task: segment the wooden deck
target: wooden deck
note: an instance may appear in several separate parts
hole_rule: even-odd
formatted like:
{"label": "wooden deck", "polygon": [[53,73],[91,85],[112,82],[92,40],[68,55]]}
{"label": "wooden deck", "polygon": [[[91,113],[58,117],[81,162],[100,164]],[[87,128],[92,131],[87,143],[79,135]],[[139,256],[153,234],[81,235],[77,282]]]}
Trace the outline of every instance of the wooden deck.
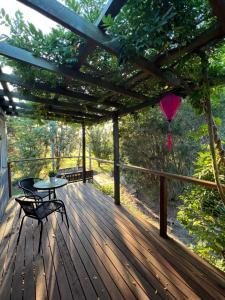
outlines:
{"label": "wooden deck", "polygon": [[58,215],[53,215],[44,225],[44,230],[41,254],[37,254],[38,248],[39,229],[37,222],[27,219],[24,226],[18,247],[15,246],[20,222],[18,218],[18,207],[14,200],[10,201],[0,227],[0,300],[13,299],[38,300],[45,299],[62,300],[79,299],[130,299],[218,299],[225,299],[225,277],[222,272],[214,268],[176,242],[170,239],[166,240],[160,238],[156,229],[143,220],[137,219],[124,208],[115,206],[110,198],[93,188],[91,184],[76,183],[68,185],[58,190],[57,194],[66,204],[70,225],[69,231]]}

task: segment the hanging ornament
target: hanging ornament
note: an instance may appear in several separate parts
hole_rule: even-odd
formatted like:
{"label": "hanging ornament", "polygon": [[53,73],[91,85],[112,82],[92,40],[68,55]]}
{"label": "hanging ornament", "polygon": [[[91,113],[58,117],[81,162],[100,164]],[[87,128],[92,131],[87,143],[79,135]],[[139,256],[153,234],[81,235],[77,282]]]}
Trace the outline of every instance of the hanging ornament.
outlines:
{"label": "hanging ornament", "polygon": [[166,117],[168,122],[168,150],[171,151],[172,145],[170,129],[170,122],[172,121],[176,114],[180,106],[181,102],[181,97],[178,96],[174,94],[168,94],[160,100],[160,108]]}

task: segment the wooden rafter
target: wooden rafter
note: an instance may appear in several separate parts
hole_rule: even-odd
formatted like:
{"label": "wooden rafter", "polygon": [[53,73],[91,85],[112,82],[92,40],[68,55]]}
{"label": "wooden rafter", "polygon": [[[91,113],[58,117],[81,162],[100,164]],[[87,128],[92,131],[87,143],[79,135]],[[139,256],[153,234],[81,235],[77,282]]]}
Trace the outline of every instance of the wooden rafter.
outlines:
{"label": "wooden rafter", "polygon": [[30,110],[22,109],[21,109],[16,111],[16,115],[20,117],[25,117],[33,119],[37,119],[52,120],[60,121],[71,122],[80,123],[93,124],[93,121],[88,119],[78,117],[74,117],[62,115],[60,115],[56,113],[46,112],[46,114],[40,115],[39,114],[37,115],[33,113],[31,115]]}
{"label": "wooden rafter", "polygon": [[64,115],[76,117],[83,117],[91,121],[97,121],[101,118],[99,116],[87,113],[81,112],[82,111],[65,110],[61,110],[63,109],[56,107],[58,106],[53,106],[45,105],[44,108],[49,112],[56,113],[60,115]]}
{"label": "wooden rafter", "polygon": [[[46,82],[44,83],[32,82],[34,83],[28,83],[23,80],[19,77],[13,74],[0,73],[0,81],[4,82],[8,82],[12,84],[32,90],[33,89],[47,92],[72,98],[75,100],[76,99],[80,101],[85,102],[96,105],[96,104],[99,99],[99,97],[98,97],[84,93],[75,92],[65,88],[63,88],[59,86],[54,87],[54,88],[50,86],[50,84]],[[119,105],[110,101],[105,101],[103,106],[114,107],[119,107]]]}
{"label": "wooden rafter", "polygon": [[36,58],[32,53],[25,50],[8,44],[4,42],[0,42],[0,54],[7,57],[26,63],[30,64],[37,67],[47,70],[51,72],[58,73],[67,77],[97,86],[98,86],[107,90],[110,90],[120,94],[141,100],[146,100],[149,98],[146,96],[127,89],[122,86],[116,85],[110,82],[96,78],[88,74],[82,73],[78,71],[62,66],[58,66],[42,58]]}
{"label": "wooden rafter", "polygon": [[83,113],[83,112],[66,111],[62,111],[62,110],[57,108],[45,105],[43,107],[43,112],[42,112],[35,107],[33,107],[24,103],[18,103],[16,104],[17,108],[25,109],[24,110],[31,113],[32,114],[37,112],[39,112],[37,113],[41,115],[39,116],[46,115],[46,113],[52,113],[57,115],[66,116],[70,116],[74,118],[79,118],[82,120],[88,120],[94,122],[98,121],[99,117],[95,117],[92,115]]}
{"label": "wooden rafter", "polygon": [[[98,119],[97,115],[96,118],[91,114],[84,113],[80,111],[66,110],[62,110],[61,107],[45,105],[41,108],[44,110],[50,113],[56,113],[60,115],[66,115],[76,117],[83,117],[93,121],[97,121]],[[21,108],[25,110],[31,112],[35,112],[38,108],[30,106],[25,103],[18,102],[14,102],[15,107],[17,108]],[[6,106],[8,102],[4,101],[5,102],[1,103],[2,106]]]}
{"label": "wooden rafter", "polygon": [[[20,2],[32,8],[65,27],[75,33],[91,42],[92,42],[101,47],[107,51],[117,56],[121,55],[120,54],[121,46],[119,42],[105,34],[96,26],[90,23],[80,16],[60,3],[56,1],[50,0],[17,0]],[[161,80],[173,86],[180,86],[182,83],[180,79],[174,74],[168,73],[159,69],[155,64],[148,60],[142,57],[137,57],[131,61],[131,62],[143,70],[144,70],[157,77]]]}
{"label": "wooden rafter", "polygon": [[[113,18],[117,15],[121,8],[127,1],[128,0],[109,0],[105,5],[102,10],[96,22],[95,21],[95,26],[96,26],[102,30],[104,31],[103,22],[103,20],[104,16],[109,15]],[[81,66],[86,60],[88,56],[96,47],[97,46],[93,43],[92,43],[88,42],[90,43],[81,44],[78,49],[78,58],[77,56],[78,62],[73,66],[77,69],[79,69]]]}
{"label": "wooden rafter", "polygon": [[[225,36],[225,34],[222,28],[219,23],[218,23],[213,26],[202,33],[202,34],[195,38],[189,43],[185,46],[173,49],[173,50],[168,51],[164,54],[158,55],[152,59],[152,63],[153,61],[157,66],[161,66],[170,64],[172,62],[177,62],[183,57],[190,54],[195,52],[203,48],[220,40]],[[132,87],[136,85],[138,83],[150,78],[150,74],[144,71],[143,71],[138,73],[128,80],[128,84],[127,85],[128,87]]]}
{"label": "wooden rafter", "polygon": [[70,109],[87,110],[94,113],[106,115],[109,112],[104,110],[92,107],[86,106],[82,106],[72,102],[65,102],[59,101],[56,99],[50,99],[46,97],[45,98],[32,95],[25,95],[21,93],[15,92],[5,92],[4,90],[0,90],[0,96],[4,96],[17,98],[23,100],[39,103],[49,105],[55,105],[63,107],[62,108],[67,107],[65,108]]}

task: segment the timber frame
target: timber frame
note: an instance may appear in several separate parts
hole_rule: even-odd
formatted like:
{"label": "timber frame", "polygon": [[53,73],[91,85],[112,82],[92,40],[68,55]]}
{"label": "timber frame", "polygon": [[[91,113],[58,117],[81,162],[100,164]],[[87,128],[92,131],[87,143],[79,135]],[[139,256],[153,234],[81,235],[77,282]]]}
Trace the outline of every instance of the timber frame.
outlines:
{"label": "timber frame", "polygon": [[[225,38],[225,0],[209,0],[213,12],[219,20],[213,26],[182,47],[176,48],[149,60],[143,57],[136,57],[128,62],[133,66],[130,76],[123,78],[119,84],[104,78],[110,78],[110,74],[100,74],[98,68],[90,65],[87,60],[88,56],[99,47],[113,56],[119,57],[121,49],[120,43],[108,35],[103,25],[103,18],[110,14],[114,19],[126,3],[126,0],[109,0],[102,10],[97,21],[93,24],[55,0],[17,0],[46,16],[84,39],[86,43],[81,43],[78,48],[77,62],[69,67],[64,65],[58,65],[40,57],[35,56],[29,51],[11,45],[5,42],[0,42],[0,55],[50,72],[67,79],[71,84],[67,88],[59,83],[52,87],[50,83],[38,80],[30,82],[14,74],[4,74],[0,68],[0,82],[2,86],[0,90],[0,107],[9,115],[37,117],[45,119],[63,119],[69,122],[77,122],[82,124],[83,140],[83,157],[85,158],[85,125],[89,125],[113,119],[114,154],[115,200],[116,204],[120,204],[119,193],[119,117],[137,111],[146,107],[156,105],[166,92],[174,92],[184,97],[192,93],[196,86],[190,86],[183,78],[179,78],[173,69],[170,64],[178,63],[182,58],[213,46]],[[156,81],[165,86],[165,93],[152,96],[147,93],[143,94],[138,91],[138,86],[147,80]],[[44,97],[38,97],[33,93],[34,89],[44,93]],[[83,90],[70,88],[72,84],[84,86]],[[8,82],[20,90],[10,91],[8,87]],[[97,87],[100,92],[96,95],[92,91],[92,86]],[[15,102],[13,98],[24,100],[27,102]],[[26,89],[30,94],[20,91]],[[85,159],[82,164],[85,170]],[[94,75],[90,70],[97,71]],[[32,107],[28,102],[35,103]],[[84,66],[88,71],[82,71]]]}

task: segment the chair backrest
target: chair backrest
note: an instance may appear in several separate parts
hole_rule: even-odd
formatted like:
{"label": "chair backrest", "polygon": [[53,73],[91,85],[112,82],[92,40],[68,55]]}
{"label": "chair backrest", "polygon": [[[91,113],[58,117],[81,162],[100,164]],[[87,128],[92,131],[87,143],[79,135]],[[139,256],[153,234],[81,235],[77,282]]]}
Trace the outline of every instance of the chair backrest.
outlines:
{"label": "chair backrest", "polygon": [[34,183],[35,183],[35,179],[33,178],[27,178],[23,179],[18,182],[18,186],[23,189],[25,195],[28,196],[33,195],[34,192],[38,190],[37,189],[33,187]]}
{"label": "chair backrest", "polygon": [[36,206],[35,201],[28,200],[27,201],[25,197],[16,197],[15,199],[19,204],[22,208],[25,214],[25,215],[33,217],[37,217],[36,212]]}

